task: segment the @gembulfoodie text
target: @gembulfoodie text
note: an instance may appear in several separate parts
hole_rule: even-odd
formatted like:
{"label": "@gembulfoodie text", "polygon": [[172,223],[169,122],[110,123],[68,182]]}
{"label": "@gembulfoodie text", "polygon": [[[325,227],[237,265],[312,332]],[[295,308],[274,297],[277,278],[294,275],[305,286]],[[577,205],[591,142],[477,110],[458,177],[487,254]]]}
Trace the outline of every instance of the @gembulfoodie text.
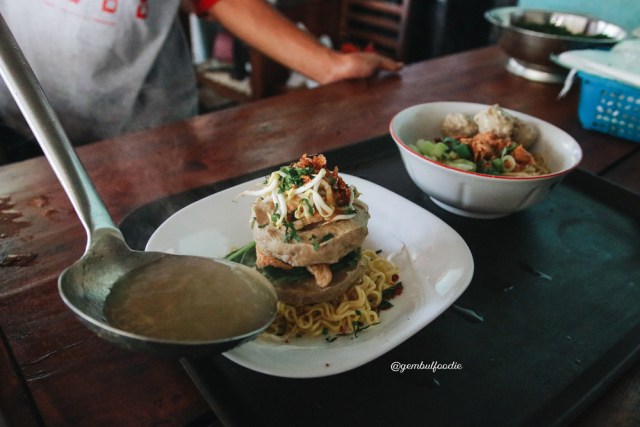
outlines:
{"label": "@gembulfoodie text", "polygon": [[422,361],[418,363],[403,363],[395,361],[391,363],[390,367],[393,372],[397,372],[402,373],[409,370],[430,370],[433,372],[440,370],[459,370],[463,369],[462,365],[459,362],[441,363],[434,361],[427,363]]}

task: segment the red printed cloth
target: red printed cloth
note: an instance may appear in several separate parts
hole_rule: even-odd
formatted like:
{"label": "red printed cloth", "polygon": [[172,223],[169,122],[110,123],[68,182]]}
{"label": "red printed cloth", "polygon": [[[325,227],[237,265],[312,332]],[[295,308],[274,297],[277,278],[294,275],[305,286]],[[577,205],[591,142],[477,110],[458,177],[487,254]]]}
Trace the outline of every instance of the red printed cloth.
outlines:
{"label": "red printed cloth", "polygon": [[194,11],[198,16],[202,16],[207,14],[210,9],[219,1],[217,0],[192,0],[193,8],[194,6]]}

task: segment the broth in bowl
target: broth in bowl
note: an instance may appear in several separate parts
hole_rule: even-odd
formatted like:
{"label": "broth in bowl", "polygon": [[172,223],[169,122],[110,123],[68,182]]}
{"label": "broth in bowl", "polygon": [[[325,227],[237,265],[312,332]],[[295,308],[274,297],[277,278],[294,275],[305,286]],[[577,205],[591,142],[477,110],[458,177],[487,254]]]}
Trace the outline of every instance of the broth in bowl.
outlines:
{"label": "broth in bowl", "polygon": [[504,112],[535,128],[538,134],[536,140],[527,150],[534,156],[543,159],[547,172],[536,175],[492,175],[459,169],[436,161],[410,148],[421,139],[439,136],[443,139],[442,126],[448,114],[464,114],[474,117],[478,114],[489,109],[489,105],[459,102],[436,102],[412,106],[395,115],[390,124],[390,132],[400,152],[404,164],[410,177],[419,188],[431,197],[434,202],[445,209],[460,215],[478,218],[497,218],[525,209],[544,200],[553,185],[578,165],[582,157],[582,152],[578,143],[568,134],[554,125],[531,116],[503,108]]}
{"label": "broth in bowl", "polygon": [[496,104],[474,115],[463,113],[447,113],[441,126],[442,135],[431,139],[420,139],[414,144],[408,144],[411,149],[430,159],[451,167],[466,171],[498,176],[536,176],[550,173],[542,155],[528,151],[534,146],[539,134],[536,127],[510,114]]}

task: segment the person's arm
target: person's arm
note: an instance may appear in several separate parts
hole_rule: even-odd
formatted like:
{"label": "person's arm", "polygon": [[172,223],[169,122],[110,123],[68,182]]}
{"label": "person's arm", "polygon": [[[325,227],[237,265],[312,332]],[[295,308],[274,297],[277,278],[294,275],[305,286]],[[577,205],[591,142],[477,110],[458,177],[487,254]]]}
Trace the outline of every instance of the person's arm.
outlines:
{"label": "person's arm", "polygon": [[402,68],[403,64],[375,53],[340,53],[323,46],[314,36],[300,29],[264,0],[218,0],[209,8],[207,13],[210,18],[216,20],[236,36],[254,48],[278,62],[322,84],[345,79],[367,77],[379,70],[396,71]]}

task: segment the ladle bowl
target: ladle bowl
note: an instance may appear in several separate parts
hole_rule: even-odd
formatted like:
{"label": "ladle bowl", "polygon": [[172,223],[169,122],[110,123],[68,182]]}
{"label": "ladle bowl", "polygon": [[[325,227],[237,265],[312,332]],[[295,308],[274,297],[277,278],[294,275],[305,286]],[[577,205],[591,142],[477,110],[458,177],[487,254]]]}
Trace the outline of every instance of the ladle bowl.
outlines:
{"label": "ladle bowl", "polygon": [[[90,246],[84,256],[64,271],[59,277],[59,290],[62,299],[86,326],[100,337],[128,350],[149,352],[168,357],[194,357],[223,352],[254,338],[270,324],[275,316],[275,302],[277,298],[275,291],[269,282],[263,282],[264,278],[261,274],[254,270],[233,262],[193,256],[174,255],[160,252],[145,252],[131,250],[124,241],[121,234],[110,229],[101,229],[94,236]],[[237,310],[254,310],[252,318],[246,328],[234,327],[241,332],[230,336],[207,340],[181,339],[147,336],[112,325],[105,311],[114,284],[127,275],[149,266],[155,270],[156,263],[163,263],[178,271],[188,263],[187,268],[192,269],[194,263],[199,264],[208,271],[213,270],[231,271],[238,283],[224,283],[231,286],[246,285],[255,296],[252,301],[239,301]],[[225,298],[211,302],[212,309],[229,311],[229,301]],[[258,309],[254,307],[259,302]]]}
{"label": "ladle bowl", "polygon": [[[121,232],[115,225],[47,100],[43,90],[3,18],[0,14],[0,72],[74,207],[87,233],[87,246],[83,256],[59,276],[59,293],[66,305],[97,335],[125,348],[150,352],[173,357],[196,356],[223,352],[257,336],[275,319],[277,298],[273,285],[263,276],[253,269],[229,261],[152,252],[134,251],[127,246]],[[210,326],[215,333],[203,338],[186,332],[184,337],[174,334],[166,337],[155,332],[147,334],[136,328],[114,324],[107,316],[105,308],[113,289],[135,283],[138,279],[145,276],[150,285],[169,286],[174,282],[184,281],[184,277],[196,278],[215,298],[207,298],[204,310],[223,313],[224,322],[211,322]],[[185,322],[177,317],[159,315],[159,319],[174,326]],[[153,276],[155,271],[164,271],[157,278]],[[172,305],[175,300],[169,299],[166,305]],[[186,289],[193,289],[188,282]]]}

